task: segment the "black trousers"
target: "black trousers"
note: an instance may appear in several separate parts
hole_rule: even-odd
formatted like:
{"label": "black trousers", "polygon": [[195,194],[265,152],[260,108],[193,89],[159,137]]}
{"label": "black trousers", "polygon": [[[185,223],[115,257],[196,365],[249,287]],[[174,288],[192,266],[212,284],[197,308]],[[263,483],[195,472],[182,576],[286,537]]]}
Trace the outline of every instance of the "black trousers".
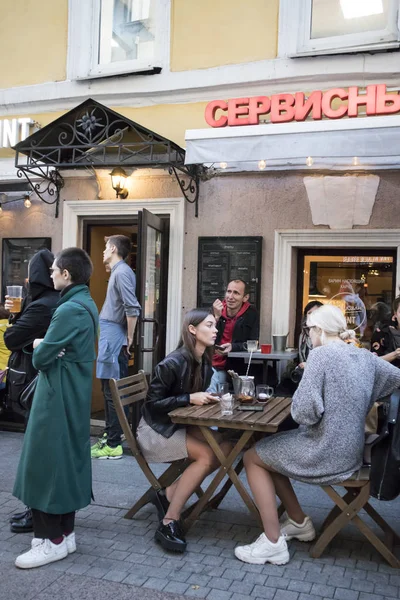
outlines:
{"label": "black trousers", "polygon": [[75,512],[58,515],[46,513],[36,509],[32,509],[32,513],[34,534],[35,538],[47,539],[51,540],[62,537],[65,533],[69,534],[74,530],[75,518]]}

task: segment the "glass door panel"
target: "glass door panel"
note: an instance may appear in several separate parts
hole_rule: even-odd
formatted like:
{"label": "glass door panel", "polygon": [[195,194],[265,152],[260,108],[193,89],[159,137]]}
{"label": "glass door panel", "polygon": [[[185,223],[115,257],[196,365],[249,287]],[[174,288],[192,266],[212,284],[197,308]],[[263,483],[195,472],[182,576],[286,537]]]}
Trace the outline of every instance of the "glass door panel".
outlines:
{"label": "glass door panel", "polygon": [[358,256],[339,254],[333,255],[304,255],[302,312],[309,301],[316,300],[338,306],[345,315],[349,330],[353,328],[359,341],[368,343],[378,322],[391,316],[391,306],[394,296],[395,265],[393,256],[377,256],[371,253]]}

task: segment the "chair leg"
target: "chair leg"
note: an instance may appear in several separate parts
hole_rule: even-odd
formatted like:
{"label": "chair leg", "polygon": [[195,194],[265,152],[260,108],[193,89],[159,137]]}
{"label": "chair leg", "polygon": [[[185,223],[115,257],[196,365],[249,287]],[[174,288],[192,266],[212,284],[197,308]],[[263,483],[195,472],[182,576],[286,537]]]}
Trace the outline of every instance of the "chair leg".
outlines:
{"label": "chair leg", "polygon": [[134,516],[139,510],[150,502],[149,498],[151,493],[153,490],[153,488],[149,488],[146,492],[132,507],[124,516],[125,519],[132,519]]}
{"label": "chair leg", "polygon": [[351,503],[347,504],[342,496],[341,496],[330,486],[322,486],[323,489],[338,506],[341,511],[339,515],[327,526],[310,550],[310,555],[315,558],[320,557],[326,547],[330,542],[344,526],[352,520],[368,501],[369,497],[369,486],[364,486],[359,488],[359,492]]}

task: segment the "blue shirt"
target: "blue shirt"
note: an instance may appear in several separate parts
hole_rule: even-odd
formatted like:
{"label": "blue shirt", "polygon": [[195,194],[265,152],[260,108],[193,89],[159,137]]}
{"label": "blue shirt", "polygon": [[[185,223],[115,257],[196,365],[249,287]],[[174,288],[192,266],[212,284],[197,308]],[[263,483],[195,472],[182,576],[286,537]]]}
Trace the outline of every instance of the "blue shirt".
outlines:
{"label": "blue shirt", "polygon": [[141,307],[136,297],[136,278],[133,270],[129,267],[125,261],[121,260],[113,266],[108,284],[106,297],[100,315],[100,319],[123,325],[126,327],[126,317],[135,317],[140,315]]}

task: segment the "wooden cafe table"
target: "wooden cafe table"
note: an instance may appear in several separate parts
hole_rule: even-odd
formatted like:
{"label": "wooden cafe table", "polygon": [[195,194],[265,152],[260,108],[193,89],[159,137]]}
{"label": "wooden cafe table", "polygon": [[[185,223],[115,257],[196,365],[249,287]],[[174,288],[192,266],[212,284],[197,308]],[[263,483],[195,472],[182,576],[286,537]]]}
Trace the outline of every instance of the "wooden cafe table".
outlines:
{"label": "wooden cafe table", "polygon": [[[188,530],[204,511],[213,508],[217,508],[233,484],[251,513],[260,521],[259,513],[252,499],[239,478],[239,474],[243,467],[242,458],[234,468],[234,462],[255,433],[268,434],[277,432],[279,425],[289,416],[291,407],[291,397],[274,397],[267,402],[263,411],[238,411],[239,402],[235,400],[233,415],[222,416],[219,403],[201,406],[189,406],[177,409],[168,414],[173,422],[188,426],[198,426],[221,464],[208,487],[198,501],[184,513],[183,518],[185,529]],[[240,435],[229,455],[225,457],[213,435],[210,427],[236,430]],[[219,492],[215,494],[218,487],[227,475],[228,479]]]}

